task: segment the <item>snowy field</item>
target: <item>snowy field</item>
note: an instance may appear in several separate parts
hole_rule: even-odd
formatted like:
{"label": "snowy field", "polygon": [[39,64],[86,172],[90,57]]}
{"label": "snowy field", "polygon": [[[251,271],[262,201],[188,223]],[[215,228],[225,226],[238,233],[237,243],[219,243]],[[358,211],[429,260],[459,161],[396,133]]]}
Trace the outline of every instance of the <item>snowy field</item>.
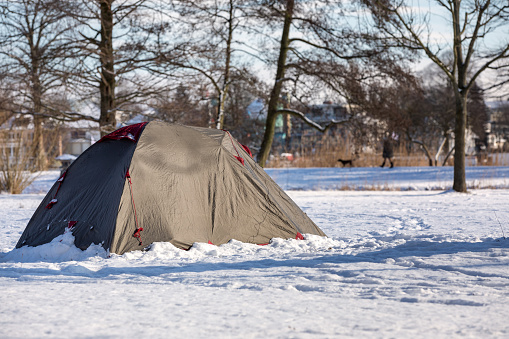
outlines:
{"label": "snowy field", "polygon": [[[509,167],[471,167],[466,174],[471,187],[500,187],[473,190],[467,195],[447,190],[452,182],[452,168],[268,169],[275,179],[329,237],[307,236],[305,240],[274,240],[266,247],[232,241],[225,245],[196,244],[187,252],[165,243],[156,243],[150,251],[108,256],[101,248],[95,247],[83,252],[73,246],[71,234],[65,234],[50,244],[34,248],[13,249],[29,219],[43,197],[44,193],[58,177],[58,172],[46,172],[22,195],[0,195],[0,338],[376,338],[509,338],[509,241],[504,238],[509,234]],[[349,187],[355,190],[340,190]]]}
{"label": "snowy field", "polygon": [[[266,170],[278,183],[284,190],[359,190],[445,190],[452,189],[453,177],[453,167],[396,167],[392,169],[387,168],[365,168],[359,167],[349,168],[337,167],[333,168],[275,168]],[[509,167],[474,166],[466,168],[466,179],[469,189],[476,188],[509,188]]]}

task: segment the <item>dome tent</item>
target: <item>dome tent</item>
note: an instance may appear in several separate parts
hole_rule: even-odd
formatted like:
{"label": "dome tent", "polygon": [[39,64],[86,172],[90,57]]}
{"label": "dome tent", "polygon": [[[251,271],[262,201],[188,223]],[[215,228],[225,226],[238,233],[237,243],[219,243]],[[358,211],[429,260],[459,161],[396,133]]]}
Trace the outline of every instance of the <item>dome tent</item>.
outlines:
{"label": "dome tent", "polygon": [[227,131],[194,127],[154,121],[124,127],[104,137],[78,157],[54,184],[33,215],[16,246],[36,246],[50,242],[68,229],[72,230],[77,248],[85,249],[92,244],[100,244],[112,253],[122,254],[129,251],[142,249],[154,242],[169,242],[179,248],[188,249],[195,241],[220,245],[232,239],[257,244],[266,244],[273,238],[301,238],[303,233],[325,235],[264,171],[251,159],[249,150],[236,141]]}

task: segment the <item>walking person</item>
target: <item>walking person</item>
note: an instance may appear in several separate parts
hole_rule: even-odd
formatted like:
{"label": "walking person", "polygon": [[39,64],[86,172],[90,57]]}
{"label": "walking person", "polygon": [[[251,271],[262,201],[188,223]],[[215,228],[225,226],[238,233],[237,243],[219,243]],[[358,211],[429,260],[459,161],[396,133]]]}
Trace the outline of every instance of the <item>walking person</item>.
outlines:
{"label": "walking person", "polygon": [[393,152],[393,141],[391,137],[387,136],[384,138],[383,145],[383,162],[381,166],[379,166],[383,168],[385,166],[386,160],[388,160],[391,168],[395,167],[394,166],[392,159],[394,155]]}

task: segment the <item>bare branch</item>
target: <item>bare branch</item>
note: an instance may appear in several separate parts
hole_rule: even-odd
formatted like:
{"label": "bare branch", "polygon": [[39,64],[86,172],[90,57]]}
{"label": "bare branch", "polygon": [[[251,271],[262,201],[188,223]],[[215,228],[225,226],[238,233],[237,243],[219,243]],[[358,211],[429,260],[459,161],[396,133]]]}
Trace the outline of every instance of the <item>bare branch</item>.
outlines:
{"label": "bare branch", "polygon": [[348,123],[351,119],[351,118],[339,121],[333,120],[324,126],[322,126],[308,118],[305,114],[299,111],[294,110],[290,109],[280,109],[276,112],[279,114],[288,114],[295,117],[299,118],[309,126],[323,133],[327,132],[331,127]]}

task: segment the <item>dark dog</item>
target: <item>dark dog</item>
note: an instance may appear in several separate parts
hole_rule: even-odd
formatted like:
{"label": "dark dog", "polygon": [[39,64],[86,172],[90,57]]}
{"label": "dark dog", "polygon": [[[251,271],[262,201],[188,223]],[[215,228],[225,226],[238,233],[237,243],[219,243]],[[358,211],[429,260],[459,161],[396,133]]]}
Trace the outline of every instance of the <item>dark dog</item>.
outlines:
{"label": "dark dog", "polygon": [[351,167],[353,166],[353,160],[348,160],[338,159],[338,162],[340,162],[344,168],[347,164],[348,165]]}

